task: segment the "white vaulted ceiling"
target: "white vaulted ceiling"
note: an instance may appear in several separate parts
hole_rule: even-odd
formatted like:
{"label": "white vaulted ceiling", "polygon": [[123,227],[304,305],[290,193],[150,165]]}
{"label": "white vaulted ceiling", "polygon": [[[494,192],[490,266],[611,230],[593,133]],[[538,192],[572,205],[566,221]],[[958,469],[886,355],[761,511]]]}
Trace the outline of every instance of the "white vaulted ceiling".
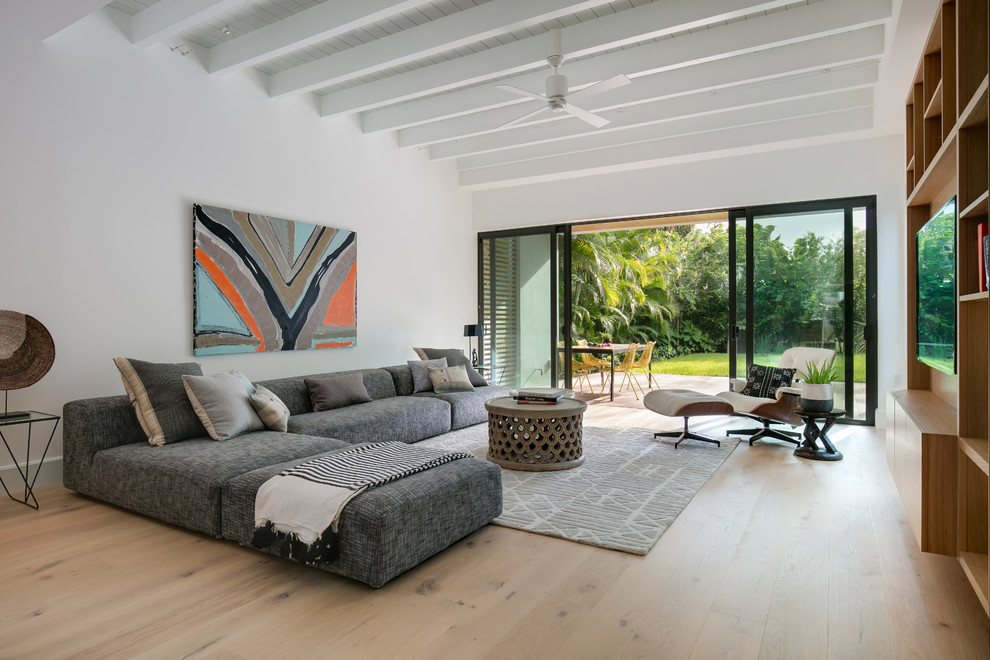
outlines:
{"label": "white vaulted ceiling", "polygon": [[[115,0],[99,11],[110,12],[137,48],[164,44],[179,54],[192,52],[203,63],[203,76],[224,77],[250,69],[264,80],[272,102],[304,94],[316,96],[315,109],[326,118],[354,116],[365,133],[390,132],[401,147],[428,150],[431,159],[455,159],[463,187],[480,189],[639,167],[709,153],[734,153],[802,140],[830,140],[882,129],[876,104],[891,37],[892,0],[628,0],[579,2],[559,0],[207,0]],[[581,106],[611,121],[599,130],[570,115],[545,112],[505,129],[500,126],[539,107],[539,103],[496,88],[500,83],[542,94],[553,28],[561,28],[565,61],[561,70],[569,78],[571,91],[621,73],[633,80],[629,85],[586,98]]]}

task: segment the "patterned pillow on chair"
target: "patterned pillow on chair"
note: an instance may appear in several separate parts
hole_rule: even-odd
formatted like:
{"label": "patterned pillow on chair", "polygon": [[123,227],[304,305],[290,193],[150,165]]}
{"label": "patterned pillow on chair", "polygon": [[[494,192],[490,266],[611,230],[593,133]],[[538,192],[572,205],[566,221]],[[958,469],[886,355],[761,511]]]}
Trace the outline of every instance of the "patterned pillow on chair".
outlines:
{"label": "patterned pillow on chair", "polygon": [[776,398],[777,389],[781,387],[789,387],[796,370],[792,368],[782,368],[751,364],[748,369],[745,388],[741,391],[742,395],[764,398]]}

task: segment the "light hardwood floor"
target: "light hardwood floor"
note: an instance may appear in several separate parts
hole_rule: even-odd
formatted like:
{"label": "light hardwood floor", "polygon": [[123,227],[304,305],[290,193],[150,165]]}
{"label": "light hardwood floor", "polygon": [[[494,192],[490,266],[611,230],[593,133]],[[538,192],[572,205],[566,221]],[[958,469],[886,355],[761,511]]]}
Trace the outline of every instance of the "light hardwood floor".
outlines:
{"label": "light hardwood floor", "polygon": [[[843,427],[831,434],[846,460],[823,464],[794,458],[791,446],[774,443],[740,444],[647,555],[640,557],[490,525],[379,590],[144,518],[53,487],[39,491],[40,512],[0,500],[0,656],[4,658],[493,658],[905,658],[988,659],[988,620],[955,559],[919,552],[884,460],[882,434],[865,427]],[[680,424],[626,403],[590,406],[585,423],[674,430]],[[710,417],[691,425],[714,433],[745,421]]]}

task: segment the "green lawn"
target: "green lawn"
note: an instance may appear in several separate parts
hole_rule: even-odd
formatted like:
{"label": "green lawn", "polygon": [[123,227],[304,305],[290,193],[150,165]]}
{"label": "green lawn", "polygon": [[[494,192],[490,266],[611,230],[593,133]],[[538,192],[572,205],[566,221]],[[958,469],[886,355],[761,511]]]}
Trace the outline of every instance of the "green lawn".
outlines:
{"label": "green lawn", "polygon": [[[691,354],[668,360],[654,360],[653,365],[653,371],[656,375],[660,373],[682,375],[713,376],[722,376],[727,377],[729,373],[728,355],[724,353],[708,353],[706,354]],[[865,354],[854,354],[854,382],[865,382]],[[774,366],[778,363],[780,355],[776,354],[756,354],[754,363]],[[844,373],[844,355],[836,355],[835,364],[840,374]],[[745,373],[739,373],[738,377],[745,377]]]}

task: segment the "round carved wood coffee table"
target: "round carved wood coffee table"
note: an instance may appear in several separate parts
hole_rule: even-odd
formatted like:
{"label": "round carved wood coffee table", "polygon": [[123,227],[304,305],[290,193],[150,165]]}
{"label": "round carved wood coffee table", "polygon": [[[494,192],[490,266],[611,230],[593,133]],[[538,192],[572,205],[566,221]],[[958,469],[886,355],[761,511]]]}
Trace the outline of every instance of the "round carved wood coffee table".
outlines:
{"label": "round carved wood coffee table", "polygon": [[485,405],[489,415],[489,441],[488,460],[505,468],[534,471],[573,469],[583,463],[582,433],[583,414],[587,407],[587,403],[575,399],[565,398],[553,405],[521,404],[508,397],[489,400]]}

